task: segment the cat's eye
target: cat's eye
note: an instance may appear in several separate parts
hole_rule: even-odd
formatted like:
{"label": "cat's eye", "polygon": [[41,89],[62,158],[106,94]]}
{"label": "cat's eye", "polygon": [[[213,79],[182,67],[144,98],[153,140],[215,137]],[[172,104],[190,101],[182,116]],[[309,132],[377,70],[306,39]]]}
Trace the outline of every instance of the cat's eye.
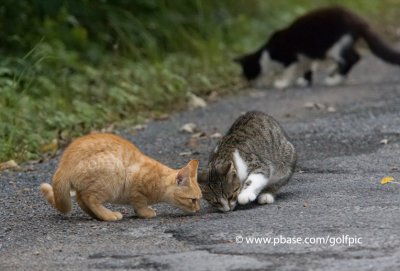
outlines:
{"label": "cat's eye", "polygon": [[217,201],[216,201],[211,203],[213,204],[211,205],[218,207],[223,205],[219,202]]}
{"label": "cat's eye", "polygon": [[197,200],[198,199],[190,199],[192,200],[192,204],[196,204]]}

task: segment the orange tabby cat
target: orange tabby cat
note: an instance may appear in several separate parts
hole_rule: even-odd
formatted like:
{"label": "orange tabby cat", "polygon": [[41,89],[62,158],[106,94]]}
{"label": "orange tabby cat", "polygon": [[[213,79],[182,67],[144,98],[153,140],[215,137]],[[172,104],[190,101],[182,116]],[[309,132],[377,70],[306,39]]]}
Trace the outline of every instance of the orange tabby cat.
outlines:
{"label": "orange tabby cat", "polygon": [[200,208],[199,201],[202,196],[197,180],[198,160],[191,160],[186,166],[179,170],[172,169],[144,155],[130,142],[117,136],[109,134],[92,134],[77,139],[66,149],[62,157],[58,168],[53,178],[53,188],[50,184],[42,183],[40,188],[44,196],[50,204],[62,213],[68,213],[71,209],[70,190],[76,191],[76,199],[81,209],[93,217],[105,221],[113,221],[122,219],[122,213],[112,211],[103,206],[103,203],[129,204],[133,206],[135,212],[139,217],[146,218],[154,217],[157,213],[149,206],[159,202],[165,202],[179,207],[188,212],[197,212]]}

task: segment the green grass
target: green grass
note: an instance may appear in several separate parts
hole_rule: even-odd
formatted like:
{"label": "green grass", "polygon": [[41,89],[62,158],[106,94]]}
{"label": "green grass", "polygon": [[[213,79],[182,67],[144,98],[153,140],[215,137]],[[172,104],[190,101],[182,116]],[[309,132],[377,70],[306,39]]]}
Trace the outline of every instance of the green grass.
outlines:
{"label": "green grass", "polygon": [[[46,17],[38,23],[37,36],[29,34],[24,41],[24,33],[9,40],[9,49],[13,53],[0,52],[0,162],[12,159],[23,161],[40,157],[44,151],[43,147],[54,139],[71,138],[114,123],[125,127],[163,113],[183,109],[190,94],[205,96],[214,91],[224,94],[236,89],[241,81],[239,68],[231,61],[233,57],[258,47],[276,29],[284,26],[297,16],[312,8],[333,3],[343,4],[370,18],[373,25],[387,32],[393,32],[389,26],[397,22],[400,14],[395,0],[367,1],[312,1],[308,0],[290,1],[239,0],[235,1],[181,1],[174,7],[168,7],[168,1],[147,1],[155,6],[145,8],[146,14],[136,14],[108,3],[107,12],[108,24],[93,26],[95,30],[90,30],[90,24],[74,24],[66,30],[64,22],[71,17],[61,8],[55,17]],[[114,43],[110,43],[108,33],[113,33]],[[25,47],[34,48],[24,54]],[[14,45],[16,39],[20,47]],[[146,8],[152,10],[150,15]]]}

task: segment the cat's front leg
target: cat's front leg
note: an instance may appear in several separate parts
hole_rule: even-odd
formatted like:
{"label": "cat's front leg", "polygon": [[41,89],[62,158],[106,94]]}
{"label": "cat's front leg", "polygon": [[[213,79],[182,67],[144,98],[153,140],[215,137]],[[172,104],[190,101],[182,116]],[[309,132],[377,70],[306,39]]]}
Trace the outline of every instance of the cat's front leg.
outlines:
{"label": "cat's front leg", "polygon": [[148,202],[146,197],[143,194],[139,193],[135,193],[134,198],[132,204],[135,212],[138,217],[143,218],[151,218],[156,216],[156,214],[154,210],[149,206],[148,207]]}
{"label": "cat's front leg", "polygon": [[260,173],[253,174],[253,173],[248,176],[248,177],[244,183],[244,186],[238,197],[238,200],[239,204],[244,205],[255,200],[256,199],[258,194],[263,190],[268,183],[268,179],[266,178],[264,174]]}
{"label": "cat's front leg", "polygon": [[295,79],[296,80],[299,76],[299,65],[296,61],[291,64],[285,69],[280,77],[281,78],[276,79],[273,84],[275,88],[280,89],[284,89],[292,85]]}
{"label": "cat's front leg", "polygon": [[156,214],[154,210],[151,207],[147,206],[146,207],[136,208],[134,209],[137,216],[141,218],[152,218],[156,216]]}

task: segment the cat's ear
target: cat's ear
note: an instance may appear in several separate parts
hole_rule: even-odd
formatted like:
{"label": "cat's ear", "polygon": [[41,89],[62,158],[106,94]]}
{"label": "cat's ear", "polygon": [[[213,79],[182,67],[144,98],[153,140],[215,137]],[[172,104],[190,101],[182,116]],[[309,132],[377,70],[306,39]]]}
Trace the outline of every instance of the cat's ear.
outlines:
{"label": "cat's ear", "polygon": [[227,176],[227,175],[235,172],[236,171],[232,161],[228,164],[222,165],[217,168],[217,172],[221,175],[223,176]]}
{"label": "cat's ear", "polygon": [[190,176],[192,180],[193,179],[196,180],[198,175],[197,172],[198,172],[199,160],[195,159],[193,160],[192,160],[188,163],[187,167],[189,167],[190,172]]}
{"label": "cat's ear", "polygon": [[228,181],[231,182],[233,182],[234,178],[235,180],[236,172],[236,167],[235,169],[234,164],[231,160],[230,165],[228,172],[226,174],[227,178],[228,176]]}
{"label": "cat's ear", "polygon": [[179,170],[177,175],[176,178],[176,182],[178,186],[190,186],[190,180],[192,179],[196,179],[197,177],[197,170],[199,162],[198,160],[191,160],[185,167]]}
{"label": "cat's ear", "polygon": [[176,176],[176,182],[177,186],[189,186],[190,184],[190,171],[188,167],[187,166],[179,170],[177,175]]}

